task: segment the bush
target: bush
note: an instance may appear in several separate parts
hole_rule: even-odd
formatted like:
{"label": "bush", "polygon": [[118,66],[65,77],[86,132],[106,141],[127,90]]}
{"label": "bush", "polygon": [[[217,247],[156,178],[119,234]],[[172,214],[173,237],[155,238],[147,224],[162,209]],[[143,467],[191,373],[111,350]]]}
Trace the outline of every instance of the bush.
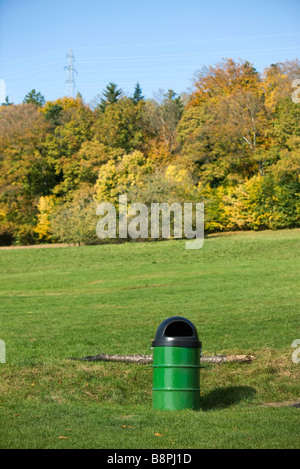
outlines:
{"label": "bush", "polygon": [[30,224],[23,224],[18,227],[16,236],[15,237],[15,244],[18,245],[31,245],[36,243],[37,241],[37,235],[36,235],[34,226]]}
{"label": "bush", "polygon": [[205,214],[205,228],[207,232],[230,230],[253,230],[272,229],[293,228],[300,225],[300,183],[293,181],[279,184],[271,174],[264,176],[255,176],[243,183],[233,187],[212,189],[207,187],[200,192],[206,197]]}
{"label": "bush", "polygon": [[70,244],[97,244],[99,240],[96,233],[97,218],[96,213],[96,209],[97,205],[91,194],[77,191],[71,201],[67,201],[56,209],[50,216],[51,230],[56,239],[62,242]]}

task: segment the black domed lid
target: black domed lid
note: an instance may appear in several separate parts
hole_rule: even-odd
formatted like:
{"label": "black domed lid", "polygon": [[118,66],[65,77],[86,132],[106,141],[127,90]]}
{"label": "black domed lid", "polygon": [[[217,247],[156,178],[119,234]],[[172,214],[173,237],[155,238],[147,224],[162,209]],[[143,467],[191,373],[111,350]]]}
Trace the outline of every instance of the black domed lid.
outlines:
{"label": "black domed lid", "polygon": [[178,316],[174,316],[167,319],[161,323],[157,330],[155,338],[152,343],[152,347],[162,347],[166,346],[183,347],[201,347],[201,343],[199,340],[197,331],[195,325],[187,319],[183,317]]}

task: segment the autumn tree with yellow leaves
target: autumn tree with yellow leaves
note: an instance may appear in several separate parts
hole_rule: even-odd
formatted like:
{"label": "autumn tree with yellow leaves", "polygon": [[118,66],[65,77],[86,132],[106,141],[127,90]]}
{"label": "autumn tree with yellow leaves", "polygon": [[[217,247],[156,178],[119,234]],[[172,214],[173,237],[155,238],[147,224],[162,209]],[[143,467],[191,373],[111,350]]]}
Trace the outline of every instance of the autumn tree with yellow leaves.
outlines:
{"label": "autumn tree with yellow leaves", "polygon": [[132,96],[126,96],[115,84],[104,104],[91,110],[79,94],[75,99],[66,97],[44,103],[38,91],[28,93],[21,104],[0,105],[0,244],[28,244],[40,242],[97,242],[95,204],[104,201],[116,201],[119,194],[127,194],[129,202],[139,201],[148,204],[152,202],[197,201],[205,202],[206,232],[242,229],[274,229],[300,226],[300,103],[292,100],[295,80],[300,78],[300,64],[298,59],[270,65],[260,74],[249,61],[228,59],[195,73],[191,94],[179,96],[172,90],[161,90],[151,99],[145,99],[140,84]]}

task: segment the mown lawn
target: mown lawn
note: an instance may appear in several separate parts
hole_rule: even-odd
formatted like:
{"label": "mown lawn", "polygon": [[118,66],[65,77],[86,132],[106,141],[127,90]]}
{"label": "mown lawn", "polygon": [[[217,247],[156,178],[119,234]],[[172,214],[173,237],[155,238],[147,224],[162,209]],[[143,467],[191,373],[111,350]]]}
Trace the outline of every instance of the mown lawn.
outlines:
{"label": "mown lawn", "polygon": [[[300,365],[291,362],[292,342],[300,337],[299,292],[300,229],[274,232],[244,233],[209,237],[201,250],[186,250],[184,242],[128,243],[119,245],[0,250],[0,338],[6,342],[7,362],[0,365],[0,448],[296,448],[300,447],[299,391]],[[185,316],[195,324],[203,344],[203,355],[222,354],[251,354],[258,358],[250,364],[205,365],[201,372],[201,411],[152,411],[152,370],[148,366],[119,363],[93,363],[66,360],[68,356],[79,357],[101,353],[148,353],[158,325],[166,318],[175,315]]]}

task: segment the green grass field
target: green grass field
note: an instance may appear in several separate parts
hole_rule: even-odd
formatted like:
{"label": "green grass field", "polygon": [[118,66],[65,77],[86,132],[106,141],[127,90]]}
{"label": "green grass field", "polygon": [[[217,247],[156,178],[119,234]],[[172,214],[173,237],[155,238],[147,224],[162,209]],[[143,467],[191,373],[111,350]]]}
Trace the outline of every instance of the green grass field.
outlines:
{"label": "green grass field", "polygon": [[[183,240],[151,243],[128,243],[118,245],[0,250],[1,281],[0,338],[6,342],[7,360],[0,365],[0,448],[7,448],[231,448],[300,448],[299,392],[300,365],[292,362],[292,341],[300,339],[299,286],[300,230],[288,230],[275,232],[245,233],[209,237],[201,250],[186,250]],[[151,353],[151,342],[160,323],[168,316],[181,315],[191,320],[196,326],[203,345],[203,355],[224,354],[250,354],[258,357],[250,364],[203,365],[201,372],[201,411],[152,411],[152,370],[149,366],[117,363],[70,361],[67,357],[80,357],[102,353],[132,354]]]}

